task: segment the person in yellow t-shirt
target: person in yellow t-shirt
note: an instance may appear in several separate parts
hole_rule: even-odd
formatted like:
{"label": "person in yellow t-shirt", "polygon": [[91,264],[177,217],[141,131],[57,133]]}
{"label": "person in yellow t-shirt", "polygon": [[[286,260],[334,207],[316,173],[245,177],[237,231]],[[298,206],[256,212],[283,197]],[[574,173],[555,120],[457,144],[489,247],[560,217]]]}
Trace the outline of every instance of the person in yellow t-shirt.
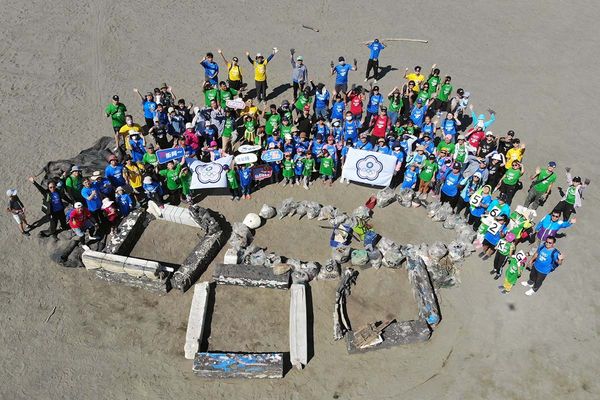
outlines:
{"label": "person in yellow t-shirt", "polygon": [[124,143],[127,150],[132,150],[128,139],[129,131],[132,130],[139,133],[142,133],[142,129],[140,125],[133,122],[133,118],[130,114],[125,116],[126,124],[119,129],[119,133],[122,138]]}
{"label": "person in yellow t-shirt", "polygon": [[421,73],[421,67],[419,66],[415,66],[414,68],[414,72],[409,74],[408,72],[408,68],[405,69],[405,71],[404,78],[408,81],[413,81],[415,82],[415,86],[413,87],[413,91],[418,92],[419,92],[421,83],[425,80],[425,76]]}
{"label": "person in yellow t-shirt", "polygon": [[138,201],[144,197],[144,192],[142,188],[142,183],[144,168],[141,163],[134,163],[131,157],[127,156],[125,160],[125,165],[123,171],[124,175],[132,189],[135,196]]}
{"label": "person in yellow t-shirt", "polygon": [[221,55],[227,66],[228,72],[228,81],[229,87],[235,90],[239,91],[243,85],[243,80],[241,67],[239,65],[239,61],[237,57],[233,57],[231,61],[227,60],[220,48],[216,51]]}
{"label": "person in yellow t-shirt", "polygon": [[254,66],[255,78],[256,95],[258,101],[266,101],[267,77],[266,68],[268,63],[274,56],[278,52],[277,48],[273,48],[273,51],[271,55],[270,54],[266,60],[261,53],[257,53],[255,60],[250,57],[250,53],[246,50],[246,55],[250,63]]}
{"label": "person in yellow t-shirt", "polygon": [[521,144],[519,138],[512,139],[512,148],[507,151],[506,156],[506,163],[505,165],[508,170],[512,165],[513,161],[517,161],[521,162],[523,158],[525,151],[525,144]]}

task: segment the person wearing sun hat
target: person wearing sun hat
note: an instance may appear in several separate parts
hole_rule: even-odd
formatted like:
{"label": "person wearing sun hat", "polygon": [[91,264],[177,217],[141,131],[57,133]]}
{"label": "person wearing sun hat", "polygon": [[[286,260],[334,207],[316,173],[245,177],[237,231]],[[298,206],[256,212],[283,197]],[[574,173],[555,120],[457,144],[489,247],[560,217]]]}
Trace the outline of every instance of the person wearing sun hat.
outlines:
{"label": "person wearing sun hat", "polygon": [[117,233],[117,228],[119,224],[120,219],[119,214],[115,206],[115,202],[105,197],[102,201],[102,205],[101,207],[104,214],[105,220],[108,221],[108,225],[110,226],[111,232],[113,235]]}
{"label": "person wearing sun hat", "polygon": [[8,201],[7,212],[11,214],[16,222],[19,226],[21,233],[26,236],[30,236],[28,231],[32,229],[31,228],[26,219],[26,209],[24,205],[17,195],[17,189],[8,189],[6,193],[9,199]]}

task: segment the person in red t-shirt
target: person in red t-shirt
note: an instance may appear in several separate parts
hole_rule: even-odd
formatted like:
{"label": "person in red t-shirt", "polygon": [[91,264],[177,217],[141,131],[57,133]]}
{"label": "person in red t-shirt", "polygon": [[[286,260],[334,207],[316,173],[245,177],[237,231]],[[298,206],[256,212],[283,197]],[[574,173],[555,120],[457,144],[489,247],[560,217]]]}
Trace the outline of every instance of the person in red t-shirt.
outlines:
{"label": "person in red t-shirt", "polygon": [[[83,207],[82,202],[76,202],[74,205],[74,209],[69,213],[68,220],[69,225],[73,231],[75,235],[81,238],[85,237],[85,232],[89,230],[92,231],[97,225],[92,215],[88,209]],[[90,232],[90,236],[95,239],[92,235]]]}
{"label": "person in red t-shirt", "polygon": [[117,233],[117,228],[120,222],[120,218],[117,209],[114,205],[114,201],[113,201],[108,198],[104,198],[102,202],[102,211],[104,212],[105,216],[108,221],[111,228],[111,232],[113,235]]}
{"label": "person in red t-shirt", "polygon": [[352,89],[348,95],[348,98],[350,102],[350,111],[353,115],[354,119],[359,120],[362,118],[363,108],[364,95],[358,90]]}
{"label": "person in red t-shirt", "polygon": [[468,144],[471,148],[470,150],[475,153],[478,148],[480,143],[485,137],[485,134],[482,127],[476,127],[468,130],[465,136],[466,136]]}
{"label": "person in red t-shirt", "polygon": [[391,125],[390,117],[387,114],[387,108],[381,107],[379,114],[371,120],[371,142],[374,143],[376,142],[377,138],[384,138],[389,130]]}

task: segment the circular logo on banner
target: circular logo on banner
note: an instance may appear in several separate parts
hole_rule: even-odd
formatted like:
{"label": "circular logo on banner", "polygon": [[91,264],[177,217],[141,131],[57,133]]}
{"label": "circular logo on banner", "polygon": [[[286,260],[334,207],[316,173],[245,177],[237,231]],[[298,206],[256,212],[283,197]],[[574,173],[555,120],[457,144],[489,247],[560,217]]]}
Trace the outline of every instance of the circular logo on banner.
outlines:
{"label": "circular logo on banner", "polygon": [[197,176],[199,182],[205,184],[212,183],[216,183],[220,181],[220,178],[223,171],[223,165],[216,163],[212,163],[208,164],[200,165],[195,168],[195,172]]}
{"label": "circular logo on banner", "polygon": [[383,169],[383,165],[374,155],[369,155],[361,159],[356,162],[356,166],[357,174],[359,178],[371,181],[377,180],[380,174]]}

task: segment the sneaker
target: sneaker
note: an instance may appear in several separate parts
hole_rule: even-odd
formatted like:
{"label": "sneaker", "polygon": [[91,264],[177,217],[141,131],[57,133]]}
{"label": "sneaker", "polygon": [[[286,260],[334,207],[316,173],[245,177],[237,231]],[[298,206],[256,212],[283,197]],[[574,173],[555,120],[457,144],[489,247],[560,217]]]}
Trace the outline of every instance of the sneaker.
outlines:
{"label": "sneaker", "polygon": [[505,289],[502,289],[500,293],[504,295],[508,294],[510,292]]}
{"label": "sneaker", "polygon": [[240,197],[239,196],[235,196],[234,200],[237,201],[241,200],[240,199]]}
{"label": "sneaker", "polygon": [[284,187],[288,185],[288,182],[286,181],[284,181],[282,185]]}
{"label": "sneaker", "polygon": [[489,274],[492,275],[496,274],[496,270],[495,269],[491,269],[493,270],[489,271]]}
{"label": "sneaker", "polygon": [[308,184],[304,184],[303,188],[304,186],[304,189],[309,190],[309,188]]}
{"label": "sneaker", "polygon": [[347,184],[345,185],[348,185],[350,184],[350,182],[347,178],[345,183]]}
{"label": "sneaker", "polygon": [[530,289],[524,293],[526,294],[524,295],[531,296],[536,292],[532,289],[532,288]]}
{"label": "sneaker", "polygon": [[533,286],[529,284],[528,281],[522,281],[521,284],[522,286],[526,287],[530,287]]}
{"label": "sneaker", "polygon": [[483,257],[485,253],[483,251],[479,253],[478,256],[478,257],[482,258]]}
{"label": "sneaker", "polygon": [[378,81],[378,79],[374,79],[374,83],[377,83]]}
{"label": "sneaker", "polygon": [[365,77],[364,82],[368,82],[368,78],[366,78]]}
{"label": "sneaker", "polygon": [[26,236],[30,236],[30,233],[26,231],[21,232],[22,234],[22,235]]}
{"label": "sneaker", "polygon": [[501,274],[497,273],[499,274],[497,274],[494,276],[494,280],[498,280],[500,278]]}
{"label": "sneaker", "polygon": [[231,196],[231,201],[233,201],[237,198],[235,196]]}
{"label": "sneaker", "polygon": [[484,259],[484,261],[489,259],[490,257],[490,256],[486,254],[482,259],[483,261]]}

